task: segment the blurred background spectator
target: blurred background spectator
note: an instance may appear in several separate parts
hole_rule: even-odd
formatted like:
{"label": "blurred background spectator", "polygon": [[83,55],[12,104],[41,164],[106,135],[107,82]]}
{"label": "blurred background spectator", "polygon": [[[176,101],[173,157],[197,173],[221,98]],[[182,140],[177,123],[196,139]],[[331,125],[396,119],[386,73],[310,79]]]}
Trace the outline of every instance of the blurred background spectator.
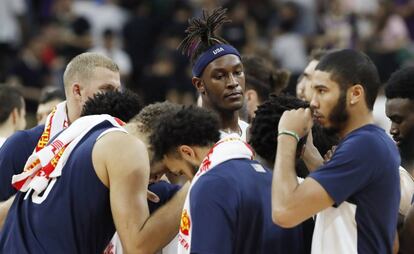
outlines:
{"label": "blurred background spectator", "polygon": [[27,102],[28,115],[34,117],[42,89],[62,89],[62,75],[64,66],[73,56],[86,51],[96,51],[110,56],[119,65],[124,86],[141,94],[146,103],[167,100],[187,104],[195,103],[195,90],[191,84],[191,73],[187,59],[176,50],[179,42],[183,39],[188,17],[201,14],[202,8],[211,9],[219,5],[228,8],[228,15],[232,22],[225,25],[219,33],[244,54],[252,54],[269,59],[275,68],[284,68],[292,74],[285,92],[295,95],[297,79],[306,67],[312,49],[356,48],[366,52],[377,65],[383,82],[400,66],[413,64],[414,14],[414,1],[410,0],[208,0],[34,0],[0,0],[0,76],[0,82],[16,87],[20,90]]}
{"label": "blurred background spectator", "polygon": [[66,99],[64,93],[58,88],[52,87],[48,87],[44,89],[43,89],[39,100],[39,104],[37,108],[36,115],[37,124],[45,124],[47,117],[52,111],[55,106]]}

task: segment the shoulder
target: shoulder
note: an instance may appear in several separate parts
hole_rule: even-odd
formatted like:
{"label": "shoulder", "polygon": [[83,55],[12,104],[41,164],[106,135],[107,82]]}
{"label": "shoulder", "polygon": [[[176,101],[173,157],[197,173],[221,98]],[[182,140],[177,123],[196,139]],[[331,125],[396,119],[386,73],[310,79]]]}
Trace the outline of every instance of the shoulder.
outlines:
{"label": "shoulder", "polygon": [[[395,146],[392,141],[387,135],[384,130],[376,126],[372,125],[368,125],[361,128],[352,132],[342,141],[338,147],[338,152],[343,152],[355,154],[364,155],[369,157],[376,156],[380,153],[386,152],[387,153],[397,153]],[[362,155],[357,157],[362,158]]]}
{"label": "shoulder", "polygon": [[387,135],[383,129],[375,125],[371,124],[369,124],[355,130],[348,134],[344,141],[351,142],[361,143],[368,142],[367,145],[369,145],[373,143],[380,142],[385,137],[386,137],[390,140]]}
{"label": "shoulder", "polygon": [[18,132],[16,132],[6,140],[1,148],[2,153],[4,152],[2,151],[7,151],[8,156],[10,156],[10,154],[14,154],[15,153],[10,153],[10,151],[16,151],[16,153],[20,154],[23,150],[27,150],[30,154],[36,146],[37,143],[43,131],[44,127],[44,125],[40,125],[28,130],[16,131]]}
{"label": "shoulder", "polygon": [[248,177],[252,175],[257,173],[266,174],[271,174],[271,171],[258,162],[254,160],[246,159],[232,159],[218,165],[211,170],[208,174],[222,176],[229,179],[233,179],[235,181],[241,177]]}
{"label": "shoulder", "polygon": [[18,131],[8,138],[11,142],[26,142],[29,140],[32,142],[37,142],[42,134],[44,129],[44,125],[39,125],[31,129]]}
{"label": "shoulder", "polygon": [[[109,187],[110,179],[114,181],[119,178],[126,179],[137,179],[135,177],[149,179],[149,163],[148,154],[144,143],[133,135],[120,131],[113,131],[107,133],[99,138],[94,145],[92,152],[92,159],[94,168],[96,173],[105,186]],[[137,181],[135,184],[139,184]]]}
{"label": "shoulder", "polygon": [[111,158],[117,155],[123,155],[123,157],[126,155],[135,154],[140,157],[143,155],[147,156],[147,152],[145,144],[141,140],[134,136],[130,134],[123,131],[112,131],[100,136],[100,137],[96,142],[93,149],[93,154],[104,156],[103,159]]}
{"label": "shoulder", "polygon": [[190,193],[190,198],[192,199],[207,200],[216,199],[217,195],[224,196],[228,196],[228,194],[236,192],[236,187],[233,180],[224,174],[216,173],[210,171],[202,176],[195,182],[191,188]]}

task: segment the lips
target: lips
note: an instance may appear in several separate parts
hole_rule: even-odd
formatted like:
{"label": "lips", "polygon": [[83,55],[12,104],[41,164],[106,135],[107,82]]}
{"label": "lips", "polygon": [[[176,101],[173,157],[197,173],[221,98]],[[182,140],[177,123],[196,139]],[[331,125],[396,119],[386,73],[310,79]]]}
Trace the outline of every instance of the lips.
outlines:
{"label": "lips", "polygon": [[313,120],[316,121],[320,122],[320,121],[323,117],[323,116],[317,113],[314,113],[313,116]]}
{"label": "lips", "polygon": [[401,138],[397,136],[393,136],[393,140],[394,140],[397,146],[399,146],[401,144],[402,138]]}
{"label": "lips", "polygon": [[233,98],[231,99],[235,98],[234,99],[242,97],[242,92],[236,91],[234,92],[233,92],[225,94],[225,96],[223,97],[228,98]]}

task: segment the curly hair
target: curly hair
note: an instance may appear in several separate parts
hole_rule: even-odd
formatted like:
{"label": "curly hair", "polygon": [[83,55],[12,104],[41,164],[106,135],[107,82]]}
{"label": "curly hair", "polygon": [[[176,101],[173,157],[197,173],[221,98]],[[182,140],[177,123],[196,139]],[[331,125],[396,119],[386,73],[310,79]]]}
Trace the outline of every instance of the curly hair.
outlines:
{"label": "curly hair", "polygon": [[271,95],[268,100],[257,108],[255,117],[252,122],[250,129],[250,138],[249,142],[257,154],[267,161],[270,162],[274,162],[276,153],[277,141],[277,129],[279,121],[284,111],[288,110],[308,107],[309,104],[295,97],[289,96],[283,96]]}
{"label": "curly hair", "polygon": [[220,137],[219,128],[219,120],[216,114],[206,109],[194,106],[183,106],[180,110],[173,114],[164,114],[157,123],[150,137],[150,143],[154,151],[154,161],[161,160],[163,156],[173,151],[180,145],[197,146],[208,146],[213,144],[218,141]]}
{"label": "curly hair", "polygon": [[[309,107],[309,104],[295,97],[284,95],[281,96],[271,95],[267,101],[258,107],[255,118],[253,120],[250,130],[250,138],[249,142],[257,154],[268,162],[272,164],[275,160],[277,145],[277,126],[284,111],[289,110]],[[338,142],[338,138],[327,135],[323,129],[319,125],[314,125],[312,129],[313,140],[315,146],[323,156],[334,144],[335,146]],[[298,145],[297,151],[301,151],[302,148],[307,138],[302,138]],[[303,170],[299,168],[298,170],[302,176],[304,175]]]}
{"label": "curly hair", "polygon": [[198,18],[193,18],[189,20],[189,27],[184,31],[188,34],[180,44],[178,47],[181,52],[189,57],[193,66],[198,57],[208,49],[213,46],[219,44],[229,44],[226,40],[215,34],[216,30],[217,30],[225,23],[231,22],[230,21],[225,14],[226,14],[227,9],[220,7],[214,9],[210,15],[206,10],[203,10],[202,17]]}
{"label": "curly hair", "polygon": [[414,101],[414,88],[413,84],[414,80],[414,66],[409,66],[411,67],[406,67],[396,71],[392,74],[385,87],[385,95],[387,99],[400,98],[407,98]]}
{"label": "curly hair", "polygon": [[141,123],[137,127],[141,133],[151,133],[154,129],[156,124],[159,120],[162,115],[167,114],[172,114],[178,111],[181,107],[180,105],[166,101],[164,102],[159,102],[147,105],[130,121],[135,122]]}
{"label": "curly hair", "polygon": [[86,101],[81,112],[81,116],[93,115],[98,114],[108,114],[118,118],[125,122],[127,122],[140,112],[142,108],[142,100],[137,94],[132,92],[128,90],[121,91],[109,91],[102,93],[98,93]]}
{"label": "curly hair", "polygon": [[289,71],[282,69],[278,69],[274,67],[272,63],[264,58],[253,55],[244,55],[242,59],[246,81],[246,89],[254,89],[257,93],[260,101],[262,102],[266,100],[271,93],[280,94],[281,92],[288,84],[290,73]]}

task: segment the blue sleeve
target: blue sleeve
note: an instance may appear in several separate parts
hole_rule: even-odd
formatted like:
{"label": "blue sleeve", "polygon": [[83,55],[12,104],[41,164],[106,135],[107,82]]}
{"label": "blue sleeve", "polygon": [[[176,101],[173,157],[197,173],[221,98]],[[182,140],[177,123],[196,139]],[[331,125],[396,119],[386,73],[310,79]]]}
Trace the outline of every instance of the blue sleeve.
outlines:
{"label": "blue sleeve", "polygon": [[380,148],[372,141],[371,136],[358,135],[351,139],[346,140],[338,147],[330,161],[309,175],[311,177],[317,181],[326,190],[337,206],[354,194],[361,190],[371,182],[375,176],[378,166],[378,162],[374,156]]}
{"label": "blue sleeve", "polygon": [[160,181],[149,185],[148,188],[151,192],[155,193],[160,199],[161,200],[157,203],[153,203],[155,202],[148,201],[148,204],[150,212],[151,213],[155,212],[157,209],[169,201],[181,187],[180,185],[171,184],[165,181]]}
{"label": "blue sleeve", "polygon": [[233,253],[234,248],[233,246],[236,223],[237,219],[238,203],[238,195],[233,184],[231,184],[224,179],[220,177],[212,175],[204,175],[192,188],[190,194],[191,221],[192,225],[191,246],[191,253],[204,254],[211,253]]}
{"label": "blue sleeve", "polygon": [[42,132],[44,124],[28,131],[19,131],[15,133],[7,139],[3,145],[0,150],[0,201],[6,200],[17,192],[12,186],[11,183],[12,176],[15,174],[21,173],[28,158],[32,153],[36,146],[38,140]]}

